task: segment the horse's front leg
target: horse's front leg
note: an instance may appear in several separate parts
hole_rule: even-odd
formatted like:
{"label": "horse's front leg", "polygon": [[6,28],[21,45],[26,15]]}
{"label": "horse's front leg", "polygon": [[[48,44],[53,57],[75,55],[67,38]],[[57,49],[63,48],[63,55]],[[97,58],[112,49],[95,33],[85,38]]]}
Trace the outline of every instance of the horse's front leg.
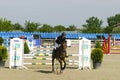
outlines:
{"label": "horse's front leg", "polygon": [[60,72],[61,74],[63,70],[62,66],[62,62],[63,61],[59,60],[60,64]]}
{"label": "horse's front leg", "polygon": [[64,70],[66,67],[66,63],[65,59],[63,59],[64,65],[65,66],[61,69]]}
{"label": "horse's front leg", "polygon": [[52,58],[52,72],[54,72],[54,58]]}

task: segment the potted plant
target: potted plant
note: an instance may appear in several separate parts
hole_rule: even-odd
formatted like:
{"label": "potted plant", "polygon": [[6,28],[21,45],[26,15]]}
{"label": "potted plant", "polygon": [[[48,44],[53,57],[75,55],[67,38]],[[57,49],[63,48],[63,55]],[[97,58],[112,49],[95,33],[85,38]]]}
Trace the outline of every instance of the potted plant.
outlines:
{"label": "potted plant", "polygon": [[8,55],[7,48],[4,46],[0,45],[0,67],[4,67],[5,65],[6,60],[8,59]]}
{"label": "potted plant", "polygon": [[96,47],[92,50],[91,54],[91,58],[93,63],[93,68],[95,69],[101,66],[102,61],[103,59],[103,55],[102,48],[99,41],[96,41],[95,46]]}
{"label": "potted plant", "polygon": [[96,48],[94,49],[93,49],[91,53],[91,57],[93,64],[93,68],[95,69],[100,67],[103,59],[103,53],[101,48]]}

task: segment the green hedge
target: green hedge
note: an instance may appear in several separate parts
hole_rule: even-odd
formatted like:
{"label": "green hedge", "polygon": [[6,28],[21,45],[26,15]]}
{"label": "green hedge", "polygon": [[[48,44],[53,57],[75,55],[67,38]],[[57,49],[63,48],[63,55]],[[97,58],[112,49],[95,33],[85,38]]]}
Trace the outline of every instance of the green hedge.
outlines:
{"label": "green hedge", "polygon": [[95,46],[95,48],[101,48],[102,50],[102,47],[99,41],[96,41]]}
{"label": "green hedge", "polygon": [[3,46],[0,45],[0,61],[2,61],[7,60],[8,56],[7,48]]}

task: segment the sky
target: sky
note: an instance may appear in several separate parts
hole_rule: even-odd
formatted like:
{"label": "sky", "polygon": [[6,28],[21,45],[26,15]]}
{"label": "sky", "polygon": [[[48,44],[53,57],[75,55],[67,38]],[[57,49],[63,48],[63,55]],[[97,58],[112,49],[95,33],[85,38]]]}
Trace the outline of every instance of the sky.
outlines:
{"label": "sky", "polygon": [[53,26],[60,25],[67,26],[74,25],[78,27],[82,27],[82,25],[86,23],[86,20],[93,16],[97,17],[101,20],[103,21],[103,26],[106,26],[107,24],[107,18],[111,16],[115,16],[115,15],[120,13],[120,0],[0,0],[0,18],[5,18],[12,21],[12,23],[17,23],[17,22],[23,25],[24,25],[25,21],[38,22],[41,24],[47,24]]}

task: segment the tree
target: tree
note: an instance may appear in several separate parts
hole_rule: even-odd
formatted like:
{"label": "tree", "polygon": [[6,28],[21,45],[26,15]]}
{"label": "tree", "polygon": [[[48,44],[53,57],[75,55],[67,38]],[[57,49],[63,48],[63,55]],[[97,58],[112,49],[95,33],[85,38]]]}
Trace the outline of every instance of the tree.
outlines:
{"label": "tree", "polygon": [[115,19],[115,17],[113,16],[111,16],[107,18],[108,27],[109,26],[114,26],[116,24]]}
{"label": "tree", "polygon": [[24,31],[27,32],[31,32],[38,31],[38,29],[40,25],[39,23],[29,22],[31,21],[25,21],[25,27]]}
{"label": "tree", "polygon": [[61,25],[56,25],[58,26],[54,26],[54,31],[58,32],[65,31],[67,29],[65,27]]}
{"label": "tree", "polygon": [[113,27],[111,26],[112,27],[108,26],[104,28],[104,33],[112,33]]}
{"label": "tree", "polygon": [[106,33],[119,33],[120,29],[119,27],[120,25],[120,14],[116,14],[115,16],[111,16],[107,18],[107,21],[108,25],[105,30],[106,31],[108,32]]}
{"label": "tree", "polygon": [[13,28],[14,30],[18,30],[23,31],[25,29],[20,25],[22,24],[16,23],[14,25],[13,23]]}
{"label": "tree", "polygon": [[101,31],[102,20],[100,20],[96,17],[92,16],[94,17],[90,17],[90,18],[86,20],[86,24],[81,25],[83,26],[83,28],[82,32],[89,33],[100,33]]}
{"label": "tree", "polygon": [[67,28],[65,29],[68,31],[75,31],[77,29],[75,25],[71,25]]}
{"label": "tree", "polygon": [[116,14],[115,16],[111,16],[107,18],[108,27],[109,26],[115,26],[116,27],[119,23],[120,25],[120,14]]}
{"label": "tree", "polygon": [[112,33],[120,33],[120,26],[113,28]]}
{"label": "tree", "polygon": [[45,24],[40,28],[39,27],[39,31],[42,32],[52,32],[53,31],[53,27],[49,25]]}
{"label": "tree", "polygon": [[0,31],[12,31],[13,29],[13,25],[11,21],[4,18],[5,19],[1,18],[0,21]]}

